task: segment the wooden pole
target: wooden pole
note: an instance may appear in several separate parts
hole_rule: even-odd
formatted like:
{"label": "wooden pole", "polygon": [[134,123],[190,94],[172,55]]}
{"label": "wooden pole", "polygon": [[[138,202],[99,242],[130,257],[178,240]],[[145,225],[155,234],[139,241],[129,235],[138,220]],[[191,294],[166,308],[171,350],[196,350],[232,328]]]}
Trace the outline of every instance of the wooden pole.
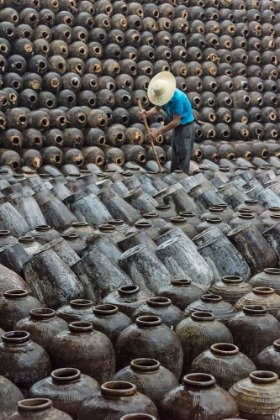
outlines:
{"label": "wooden pole", "polygon": [[[150,140],[155,157],[159,168],[159,172],[163,172],[159,159],[158,155],[155,148],[153,140]],[[146,118],[144,116],[143,120],[145,127],[148,133],[150,133],[150,129],[147,122]],[[143,109],[141,103],[140,99],[137,99],[138,106],[141,112],[142,112]]]}

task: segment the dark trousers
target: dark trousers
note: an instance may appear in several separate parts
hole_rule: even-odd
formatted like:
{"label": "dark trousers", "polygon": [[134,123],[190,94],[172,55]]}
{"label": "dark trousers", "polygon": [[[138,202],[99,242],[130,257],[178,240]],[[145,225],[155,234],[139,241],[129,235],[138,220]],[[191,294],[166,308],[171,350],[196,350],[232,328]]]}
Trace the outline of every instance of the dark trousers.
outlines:
{"label": "dark trousers", "polygon": [[173,133],[172,144],[171,172],[177,169],[179,169],[188,174],[193,149],[195,134],[194,123],[184,126],[180,125],[175,128]]}

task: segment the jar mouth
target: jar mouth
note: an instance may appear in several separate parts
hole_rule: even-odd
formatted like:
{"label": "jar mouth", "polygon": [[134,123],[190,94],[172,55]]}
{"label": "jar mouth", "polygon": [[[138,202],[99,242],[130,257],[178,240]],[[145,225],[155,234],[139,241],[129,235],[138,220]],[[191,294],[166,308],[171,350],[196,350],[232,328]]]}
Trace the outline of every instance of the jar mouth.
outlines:
{"label": "jar mouth", "polygon": [[140,290],[138,286],[130,285],[126,286],[122,286],[118,289],[118,293],[121,295],[133,295],[139,292],[139,290]]}
{"label": "jar mouth", "polygon": [[160,366],[160,362],[154,359],[148,358],[139,358],[131,361],[130,364],[133,369],[136,370],[144,371],[145,372],[154,371],[158,370]]}
{"label": "jar mouth", "polygon": [[249,219],[253,219],[254,217],[254,215],[253,214],[248,212],[247,215],[244,211],[244,213],[240,212],[238,215],[238,218],[249,220]]}
{"label": "jar mouth", "polygon": [[152,226],[150,222],[146,221],[139,221],[135,223],[135,227],[140,228],[148,228]]}
{"label": "jar mouth", "polygon": [[31,310],[30,311],[29,313],[31,317],[38,319],[44,319],[51,318],[55,316],[55,310],[48,308],[35,308]]}
{"label": "jar mouth", "polygon": [[27,342],[30,338],[30,334],[28,332],[24,331],[19,331],[15,330],[17,331],[12,331],[6,332],[2,334],[2,340],[4,343],[11,344],[19,344]]}
{"label": "jar mouth", "polygon": [[216,204],[215,204],[211,207],[215,207],[218,208],[216,207],[226,209],[227,208],[227,204],[223,203],[218,203]]}
{"label": "jar mouth", "polygon": [[70,301],[70,306],[74,308],[79,308],[84,309],[93,307],[93,302],[91,300],[85,299],[75,299]]}
{"label": "jar mouth", "polygon": [[217,222],[217,224],[222,222],[222,219],[219,217],[209,217],[205,219],[207,220],[206,221],[209,223],[216,224]]}
{"label": "jar mouth", "polygon": [[143,315],[145,316],[141,316],[136,319],[136,324],[140,327],[151,327],[161,325],[162,322],[160,317],[147,315]]}
{"label": "jar mouth", "polygon": [[265,268],[264,271],[266,274],[275,275],[279,275],[280,273],[280,269],[278,268]]}
{"label": "jar mouth", "polygon": [[187,219],[185,217],[179,216],[174,216],[176,217],[171,217],[170,220],[170,222],[175,223],[185,223]]}
{"label": "jar mouth", "polygon": [[256,200],[250,199],[252,200],[244,200],[244,203],[247,205],[257,205],[258,203],[258,201]]}
{"label": "jar mouth", "polygon": [[273,207],[269,207],[268,210],[272,212],[276,211],[274,212],[280,212],[280,207],[272,206]]}
{"label": "jar mouth", "polygon": [[244,305],[242,310],[243,310],[244,313],[248,315],[265,315],[267,312],[267,310],[265,306],[259,305]]}
{"label": "jar mouth", "polygon": [[219,207],[211,207],[210,206],[209,211],[215,213],[220,213],[224,211],[224,209]]}
{"label": "jar mouth", "polygon": [[183,382],[185,385],[197,388],[209,388],[214,386],[216,382],[215,378],[211,375],[202,373],[192,373],[185,375],[183,378]]}
{"label": "jar mouth", "polygon": [[235,355],[239,353],[239,349],[236,345],[229,343],[216,343],[210,346],[210,348],[211,352],[216,355],[219,356],[226,356]]}
{"label": "jar mouth", "polygon": [[91,323],[90,322],[80,321],[75,321],[69,324],[69,329],[71,333],[88,333],[93,331],[93,327]]}
{"label": "jar mouth", "polygon": [[51,230],[51,226],[49,225],[37,225],[35,228],[36,231],[46,231]]}
{"label": "jar mouth", "polygon": [[44,398],[32,398],[28,399],[22,400],[18,402],[18,410],[21,411],[31,412],[32,411],[38,411],[48,409],[52,407],[52,402],[50,399]]}
{"label": "jar mouth", "polygon": [[94,307],[93,309],[93,313],[99,316],[107,316],[116,314],[119,310],[120,309],[116,306],[111,304],[102,304],[104,305],[99,305]]}
{"label": "jar mouth", "polygon": [[71,233],[67,234],[63,234],[61,235],[63,239],[64,238],[66,240],[74,240],[79,238],[79,235],[75,233]]}
{"label": "jar mouth", "polygon": [[105,396],[131,396],[135,394],[137,390],[136,386],[133,384],[129,382],[123,381],[108,381],[110,382],[106,382],[101,385],[101,393]]}
{"label": "jar mouth", "polygon": [[252,382],[260,384],[267,384],[275,382],[278,380],[278,376],[276,373],[269,371],[254,371],[249,374],[249,376]]}
{"label": "jar mouth", "polygon": [[272,214],[271,217],[273,219],[280,219],[280,214]]}
{"label": "jar mouth", "polygon": [[280,339],[278,339],[274,341],[273,344],[274,348],[279,352],[280,352]]}
{"label": "jar mouth", "polygon": [[155,420],[157,419],[153,416],[148,414],[136,413],[132,413],[134,414],[128,414],[122,417],[120,420]]}
{"label": "jar mouth", "polygon": [[220,302],[222,301],[222,297],[218,295],[212,294],[208,293],[210,294],[205,294],[200,297],[201,300],[205,302],[210,302],[215,303]]}
{"label": "jar mouth", "polygon": [[215,316],[211,312],[207,311],[195,311],[190,314],[191,318],[196,321],[211,321],[215,320]]}
{"label": "jar mouth", "polygon": [[111,232],[115,230],[117,228],[114,225],[110,224],[103,224],[99,226],[99,230],[102,231],[107,232]]}
{"label": "jar mouth", "polygon": [[179,212],[179,215],[186,218],[195,217],[195,214],[191,212],[187,212],[183,211],[184,212]]}
{"label": "jar mouth", "polygon": [[84,227],[89,226],[88,223],[84,222],[74,222],[70,225],[73,227]]}
{"label": "jar mouth", "polygon": [[155,307],[166,307],[171,305],[172,303],[172,302],[169,298],[163,297],[151,297],[146,300],[146,304],[147,302],[148,306]]}
{"label": "jar mouth", "polygon": [[51,376],[54,381],[56,382],[63,383],[71,381],[71,382],[74,381],[78,380],[80,378],[81,374],[80,370],[79,370],[75,368],[59,368],[61,369],[57,369],[51,372]]}
{"label": "jar mouth", "polygon": [[171,284],[177,286],[186,287],[190,285],[192,283],[191,280],[187,279],[173,279],[172,281],[171,279]]}
{"label": "jar mouth", "polygon": [[3,293],[4,297],[9,298],[20,298],[28,296],[29,294],[28,292],[22,289],[11,289],[13,290],[8,290]]}
{"label": "jar mouth", "polygon": [[239,276],[230,275],[228,276],[223,276],[221,279],[223,283],[230,284],[236,284],[241,283],[243,282],[243,278]]}
{"label": "jar mouth", "polygon": [[169,205],[161,204],[162,205],[157,205],[155,208],[158,210],[166,210],[170,209],[170,206]]}
{"label": "jar mouth", "polygon": [[111,219],[107,222],[111,225],[121,225],[125,222],[121,219]]}
{"label": "jar mouth", "polygon": [[264,294],[267,295],[272,294],[274,293],[274,289],[269,287],[260,287],[262,286],[253,288],[253,293],[258,294],[262,294],[260,295]]}
{"label": "jar mouth", "polygon": [[3,230],[5,229],[1,230],[0,231],[0,236],[9,236],[11,232],[8,230]]}
{"label": "jar mouth", "polygon": [[160,215],[156,212],[147,212],[149,213],[144,213],[142,216],[146,218],[156,218]]}

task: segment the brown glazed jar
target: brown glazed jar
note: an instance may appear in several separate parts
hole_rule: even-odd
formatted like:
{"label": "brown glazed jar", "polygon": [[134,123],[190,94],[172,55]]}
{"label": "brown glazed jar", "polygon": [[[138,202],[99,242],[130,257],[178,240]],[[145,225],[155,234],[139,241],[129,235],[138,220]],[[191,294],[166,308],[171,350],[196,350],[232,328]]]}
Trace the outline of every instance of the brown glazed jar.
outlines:
{"label": "brown glazed jar", "polygon": [[190,304],[185,310],[186,316],[189,316],[192,312],[197,311],[201,311],[212,312],[218,321],[222,322],[226,324],[231,317],[236,313],[236,310],[230,303],[223,301],[221,296],[209,293],[201,296],[200,299]]}
{"label": "brown glazed jar", "polygon": [[265,268],[263,271],[255,275],[249,280],[249,284],[253,287],[262,287],[264,286],[273,288],[276,294],[280,295],[280,269],[278,268]]}
{"label": "brown glazed jar", "polygon": [[204,292],[197,284],[191,282],[191,280],[185,279],[173,279],[169,285],[162,286],[159,290],[158,295],[168,298],[172,301],[173,305],[177,306],[180,310],[184,310],[189,304],[200,298]]}
{"label": "brown glazed jar", "polygon": [[49,377],[43,379],[36,383],[30,388],[29,393],[30,397],[35,398],[49,398],[52,402],[54,407],[70,415],[75,420],[82,403],[85,399],[95,394],[100,390],[100,386],[96,380],[87,375],[82,374],[78,369],[72,368],[62,368],[53,371]]}
{"label": "brown glazed jar", "polygon": [[122,331],[133,323],[128,316],[121,312],[117,306],[109,304],[102,304],[94,307],[91,314],[90,314],[85,317],[85,321],[90,322],[95,330],[101,332],[107,336],[114,345],[121,331]]}
{"label": "brown glazed jar", "polygon": [[253,290],[245,295],[237,301],[235,306],[238,311],[242,310],[244,305],[256,305],[265,306],[267,310],[270,314],[275,316],[277,312],[280,307],[280,296],[275,293],[273,288],[269,287],[254,287]]}
{"label": "brown glazed jar", "polygon": [[0,374],[10,380],[26,395],[30,387],[36,382],[50,374],[51,368],[49,357],[45,350],[35,342],[31,341],[29,333],[22,331],[12,331],[2,334],[2,341],[0,344],[0,357],[1,361],[0,368]]}
{"label": "brown glazed jar", "polygon": [[210,346],[210,348],[199,355],[193,362],[191,366],[191,372],[195,373],[206,373],[214,376],[218,385],[227,391],[236,382],[241,379],[246,378],[250,373],[256,369],[256,367],[252,361],[245,355],[239,351],[238,347],[230,343],[217,343]]}
{"label": "brown glazed jar", "polygon": [[143,304],[145,304],[147,298],[152,297],[153,293],[146,291],[141,291],[138,286],[132,285],[128,285],[126,286],[122,286],[116,291],[110,293],[103,299],[102,303],[107,303],[115,305],[119,308],[121,312],[125,313],[130,318],[135,309],[139,308]]}
{"label": "brown glazed jar", "polygon": [[242,277],[236,276],[230,275],[232,276],[225,276],[221,278],[221,280],[212,285],[210,289],[211,293],[221,296],[223,300],[233,305],[243,296],[252,290],[252,287],[247,283],[243,281]]}
{"label": "brown glazed jar", "polygon": [[51,400],[44,398],[32,398],[19,401],[17,409],[8,419],[13,420],[71,420],[72,418],[67,414],[53,407]]}
{"label": "brown glazed jar", "polygon": [[239,348],[241,352],[246,355],[255,363],[259,353],[280,337],[280,324],[275,317],[268,313],[264,306],[252,305],[244,305],[242,311],[236,314],[228,323],[228,327],[232,334],[234,342]]}
{"label": "brown glazed jar", "polygon": [[101,391],[84,401],[78,414],[77,420],[92,420],[93,418],[96,420],[103,420],[106,418],[110,418],[110,420],[119,420],[124,415],[133,412],[145,413],[153,415],[157,419],[159,419],[157,409],[153,402],[145,395],[137,391],[137,387],[132,383],[124,381],[109,381],[111,382],[106,382],[101,385]]}
{"label": "brown glazed jar", "polygon": [[68,326],[67,322],[62,319],[58,317],[53,309],[45,308],[41,308],[39,309],[32,309],[29,314],[29,317],[22,318],[16,325],[16,330],[26,331],[30,334],[30,338],[48,351],[49,346],[54,336],[60,332],[65,330]]}
{"label": "brown glazed jar", "polygon": [[238,407],[240,415],[248,420],[275,420],[280,418],[280,382],[276,373],[269,371],[255,371],[250,373],[249,377],[241,380],[234,384],[228,392],[234,397]]}
{"label": "brown glazed jar", "polygon": [[216,380],[212,375],[201,373],[192,373],[184,376],[182,384],[165,394],[160,405],[159,412],[161,420],[221,420],[229,416],[238,417],[238,412],[237,404],[232,396],[228,392],[216,385]]}
{"label": "brown glazed jar", "polygon": [[115,374],[112,380],[121,381],[127,381],[135,384],[138,390],[149,397],[155,404],[158,408],[161,399],[166,392],[179,385],[178,381],[172,372],[171,372],[160,364],[157,360],[148,358],[143,358],[141,359],[135,359],[131,361],[129,366],[127,366]]}
{"label": "brown glazed jar", "polygon": [[172,304],[172,302],[169,298],[163,297],[153,297],[146,300],[146,304],[142,305],[137,309],[136,309],[132,315],[132,320],[135,321],[139,316],[146,315],[154,315],[160,317],[163,323],[167,325],[171,328],[175,328],[178,323],[183,320],[185,316],[181,310]]}
{"label": "brown glazed jar", "polygon": [[71,367],[79,369],[83,373],[92,377],[100,383],[104,383],[107,379],[111,379],[115,372],[115,355],[112,343],[103,333],[94,330],[90,322],[77,321],[69,324],[69,329],[57,334],[50,345],[49,352],[53,368]]}
{"label": "brown glazed jar", "polygon": [[0,376],[0,405],[1,409],[0,414],[0,420],[4,420],[16,410],[17,406],[17,402],[23,399],[24,399],[24,397],[20,390],[8,379],[3,376]]}
{"label": "brown glazed jar", "polygon": [[92,313],[93,303],[91,300],[85,299],[76,299],[70,301],[69,305],[64,305],[57,309],[56,313],[59,317],[63,319],[68,323],[74,322],[77,321],[83,321],[87,315],[89,315]]}
{"label": "brown glazed jar", "polygon": [[272,371],[278,375],[279,377],[280,373],[280,339],[274,341],[272,345],[264,349],[257,357],[256,361],[256,365],[259,370],[267,370]]}
{"label": "brown glazed jar", "polygon": [[13,330],[17,322],[28,315],[31,309],[40,308],[45,307],[37,299],[30,295],[27,291],[20,289],[14,289],[12,290],[8,290],[4,292],[3,297],[0,298],[0,327],[7,331]]}
{"label": "brown glazed jar", "polygon": [[198,312],[200,311],[191,313],[191,316],[185,319],[178,324],[175,331],[181,342],[183,348],[184,356],[183,374],[189,373],[191,365],[194,359],[213,344],[221,342],[226,343],[233,343],[233,338],[228,328],[223,324],[215,319],[215,316],[210,312]]}
{"label": "brown glazed jar", "polygon": [[156,316],[142,316],[136,319],[136,323],[131,325],[121,332],[118,338],[115,346],[118,370],[123,368],[129,364],[132,359],[139,358],[154,358],[159,361],[162,365],[168,369],[179,379],[183,364],[183,350],[179,339],[175,333],[170,328],[163,324],[160,318]]}

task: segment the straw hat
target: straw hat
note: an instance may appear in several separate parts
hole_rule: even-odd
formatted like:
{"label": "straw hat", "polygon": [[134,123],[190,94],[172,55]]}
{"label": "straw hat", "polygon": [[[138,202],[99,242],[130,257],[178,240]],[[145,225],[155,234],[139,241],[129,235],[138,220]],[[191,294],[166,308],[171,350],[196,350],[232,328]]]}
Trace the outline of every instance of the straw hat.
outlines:
{"label": "straw hat", "polygon": [[172,97],[175,91],[176,87],[176,80],[174,76],[168,71],[164,71],[159,73],[153,77],[149,84],[147,93],[149,98],[150,102],[157,106],[161,106],[166,104]]}

